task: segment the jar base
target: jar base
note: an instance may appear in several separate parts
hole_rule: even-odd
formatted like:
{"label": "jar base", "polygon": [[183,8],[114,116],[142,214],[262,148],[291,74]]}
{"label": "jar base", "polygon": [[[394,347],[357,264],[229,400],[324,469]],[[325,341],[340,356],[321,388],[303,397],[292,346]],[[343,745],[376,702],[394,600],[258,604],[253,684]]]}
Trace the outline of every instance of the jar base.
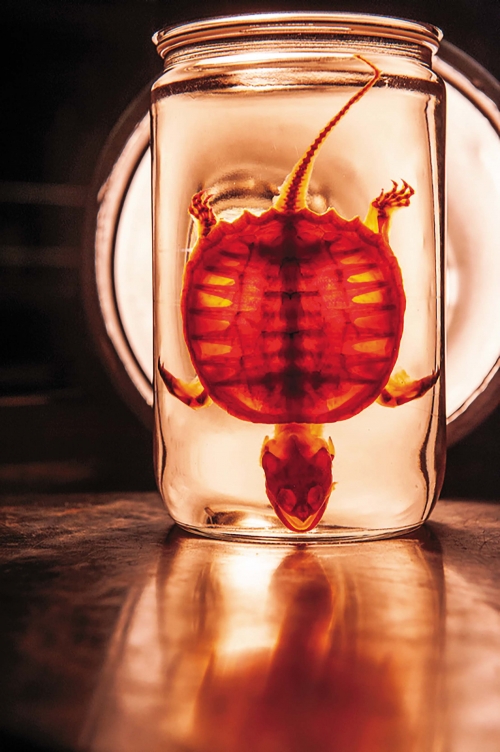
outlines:
{"label": "jar base", "polygon": [[228,523],[224,523],[223,519],[212,524],[194,526],[176,521],[177,526],[192,534],[209,538],[237,542],[267,544],[301,544],[306,543],[323,544],[343,544],[392,538],[403,536],[416,530],[423,524],[424,520],[408,526],[392,528],[363,528],[329,525],[321,523],[317,528],[305,533],[295,533],[270,522],[269,518],[263,516],[261,520],[256,516],[239,519],[238,524],[234,524],[234,515],[228,512],[220,516],[228,518]]}

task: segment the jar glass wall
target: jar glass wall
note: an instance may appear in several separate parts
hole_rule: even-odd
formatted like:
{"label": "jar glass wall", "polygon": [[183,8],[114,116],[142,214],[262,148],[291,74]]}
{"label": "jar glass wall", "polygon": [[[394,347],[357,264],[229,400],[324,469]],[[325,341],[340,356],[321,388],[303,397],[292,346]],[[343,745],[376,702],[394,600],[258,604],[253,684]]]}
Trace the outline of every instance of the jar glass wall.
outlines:
{"label": "jar glass wall", "polygon": [[275,14],[206,21],[158,33],[155,39],[166,66],[152,90],[156,461],[158,485],[169,511],[180,525],[207,535],[276,540],[362,539],[392,535],[420,525],[438,495],[444,467],[443,270],[444,85],[431,68],[440,33],[425,25],[376,17],[333,14]]}

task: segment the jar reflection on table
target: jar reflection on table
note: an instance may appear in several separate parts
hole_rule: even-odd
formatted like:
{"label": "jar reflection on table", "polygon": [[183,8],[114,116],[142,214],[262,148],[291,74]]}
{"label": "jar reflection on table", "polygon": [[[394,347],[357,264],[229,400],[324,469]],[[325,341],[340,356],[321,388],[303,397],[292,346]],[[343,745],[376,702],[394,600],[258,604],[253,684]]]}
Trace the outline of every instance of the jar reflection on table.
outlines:
{"label": "jar reflection on table", "polygon": [[441,561],[438,549],[431,550],[417,538],[383,543],[363,543],[347,547],[325,546],[303,549],[257,545],[250,547],[195,538],[175,532],[170,538],[154,575],[128,614],[122,632],[114,637],[113,661],[100,697],[92,744],[96,752],[109,749],[108,743],[130,752],[141,743],[150,750],[216,752],[288,752],[348,750],[352,752],[440,752],[443,729],[443,701],[440,682],[443,622]]}

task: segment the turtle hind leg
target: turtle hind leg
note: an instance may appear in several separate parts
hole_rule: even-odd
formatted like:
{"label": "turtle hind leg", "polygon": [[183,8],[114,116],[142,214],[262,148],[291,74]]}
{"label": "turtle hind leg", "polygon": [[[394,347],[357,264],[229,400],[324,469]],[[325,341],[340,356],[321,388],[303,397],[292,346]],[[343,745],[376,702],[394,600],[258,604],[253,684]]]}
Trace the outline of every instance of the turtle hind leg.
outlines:
{"label": "turtle hind leg", "polygon": [[396,209],[409,206],[411,197],[414,195],[414,190],[404,179],[400,189],[396,181],[392,181],[393,185],[392,189],[388,191],[381,191],[380,195],[375,199],[372,202],[364,224],[372,230],[379,233],[388,241],[390,222],[393,213]]}
{"label": "turtle hind leg", "polygon": [[382,405],[388,407],[396,407],[423,396],[436,383],[439,376],[439,370],[433,372],[427,376],[417,380],[412,380],[403,369],[392,376],[376,401]]}
{"label": "turtle hind leg", "polygon": [[216,217],[210,205],[211,196],[206,190],[202,190],[192,196],[189,212],[191,215],[197,222],[199,236],[206,236],[210,231],[217,221]]}
{"label": "turtle hind leg", "polygon": [[185,382],[175,377],[162,365],[158,359],[158,370],[163,382],[170,393],[186,405],[191,408],[195,409],[209,405],[212,401],[197,377],[190,382]]}
{"label": "turtle hind leg", "polygon": [[266,479],[266,491],[268,498],[278,517],[286,527],[294,532],[306,532],[316,527],[323,516],[334,484],[332,480],[332,465],[334,450],[331,440],[325,441],[321,436],[321,425],[292,424],[276,425],[274,437],[265,439],[263,446],[261,460]]}

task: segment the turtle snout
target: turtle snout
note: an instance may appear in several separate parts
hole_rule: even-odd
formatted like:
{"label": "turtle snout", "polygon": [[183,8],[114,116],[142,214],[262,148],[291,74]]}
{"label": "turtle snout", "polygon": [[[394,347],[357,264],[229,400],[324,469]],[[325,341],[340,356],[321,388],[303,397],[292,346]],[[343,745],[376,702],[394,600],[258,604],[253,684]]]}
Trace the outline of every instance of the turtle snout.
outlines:
{"label": "turtle snout", "polygon": [[296,517],[303,522],[314,513],[326,502],[325,493],[320,485],[317,484],[301,492],[290,488],[282,488],[278,493],[276,499],[276,503],[288,514]]}
{"label": "turtle snout", "polygon": [[291,426],[281,430],[279,439],[265,441],[262,457],[262,465],[266,478],[266,489],[267,495],[277,515],[286,527],[295,532],[306,532],[316,526],[323,516],[333,486],[332,473],[333,447],[328,443],[316,437],[306,428]]}
{"label": "turtle snout", "polygon": [[306,532],[316,526],[323,515],[330,493],[325,493],[320,485],[315,485],[310,488],[302,490],[285,487],[280,489],[274,499],[270,498],[272,504],[278,517],[287,527],[295,532]]}

